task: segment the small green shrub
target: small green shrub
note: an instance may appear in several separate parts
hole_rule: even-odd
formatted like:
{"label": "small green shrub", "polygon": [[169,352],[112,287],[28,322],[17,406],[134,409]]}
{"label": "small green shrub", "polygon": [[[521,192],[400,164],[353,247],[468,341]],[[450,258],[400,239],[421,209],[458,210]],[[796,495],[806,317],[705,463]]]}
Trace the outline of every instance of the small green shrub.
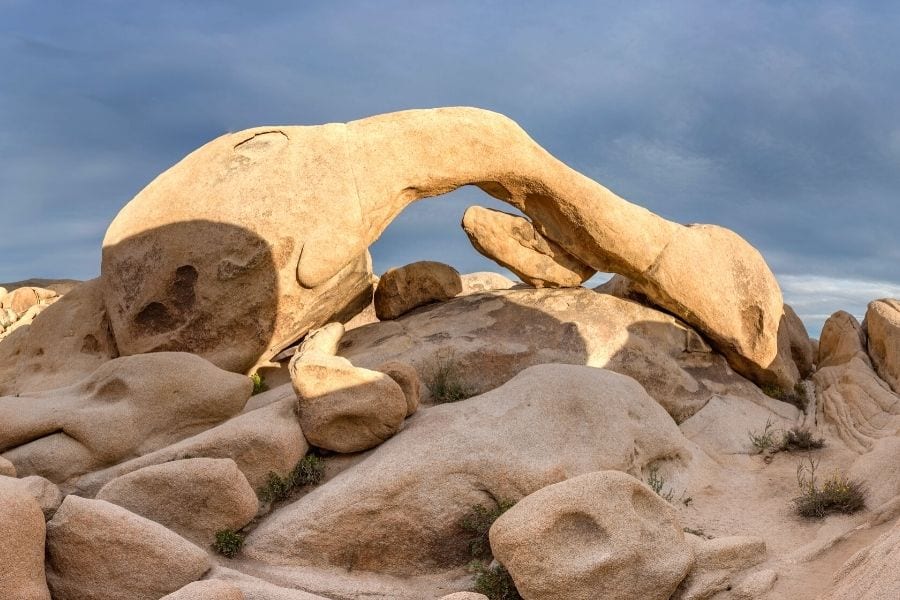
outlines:
{"label": "small green shrub", "polygon": [[314,485],[320,483],[324,475],[325,465],[325,458],[312,454],[307,454],[297,463],[292,471],[284,478],[273,472],[268,473],[266,484],[258,490],[258,497],[264,502],[273,502],[283,500],[290,496],[293,491],[299,487]]}
{"label": "small green shrub", "polygon": [[458,402],[473,396],[473,390],[465,382],[462,374],[462,370],[452,354],[436,358],[427,371],[425,377],[425,382],[436,403]]}
{"label": "small green shrub", "polygon": [[264,502],[273,502],[285,499],[290,495],[294,488],[290,475],[283,477],[274,472],[269,472],[266,483],[258,491],[259,498]]}
{"label": "small green shrub", "polygon": [[251,374],[250,378],[253,384],[252,395],[255,395],[268,390],[268,387],[261,375],[258,372]]}
{"label": "small green shrub", "polygon": [[767,419],[765,426],[761,432],[754,430],[747,433],[753,446],[757,453],[768,453],[777,451],[779,445],[776,439],[776,431],[774,428],[774,424],[771,419]]}
{"label": "small green shrub", "polygon": [[784,451],[805,451],[824,448],[825,443],[824,438],[818,438],[814,437],[811,431],[804,428],[795,427],[785,432],[781,443],[780,449]]}
{"label": "small green shrub", "polygon": [[473,565],[473,569],[476,573],[475,586],[475,591],[486,596],[491,600],[523,600],[518,592],[513,581],[506,568],[499,564],[492,567],[486,566],[482,563],[476,561]]}
{"label": "small green shrub", "polygon": [[791,390],[786,390],[777,386],[768,384],[761,386],[761,390],[767,395],[778,400],[791,404],[802,410],[806,411],[809,401],[806,387],[803,381],[799,381]]}
{"label": "small green shrub", "polygon": [[799,463],[797,469],[797,480],[801,495],[794,499],[793,503],[796,511],[799,515],[808,518],[821,518],[830,513],[837,513],[850,514],[865,508],[865,490],[860,483],[849,478],[843,473],[835,472],[820,486],[817,481],[816,474],[818,467],[818,461],[808,458],[808,464]]}
{"label": "small green shrub", "polygon": [[218,553],[228,558],[234,558],[241,549],[245,538],[240,534],[230,529],[225,529],[215,532],[215,540],[212,545],[214,550]]}
{"label": "small green shrub", "polygon": [[485,559],[490,557],[489,530],[492,525],[501,515],[514,506],[515,502],[506,500],[499,500],[497,506],[489,508],[481,505],[474,505],[470,512],[460,521],[460,528],[469,535],[468,546],[472,559]]}
{"label": "small green shrub", "polygon": [[671,489],[664,493],[665,480],[659,473],[658,467],[652,467],[650,469],[646,483],[655,493],[668,502],[672,501],[674,494]]}
{"label": "small green shrub", "polygon": [[325,459],[319,456],[312,454],[306,454],[297,464],[292,472],[293,482],[293,486],[305,486],[316,485],[320,483],[324,475],[325,467]]}

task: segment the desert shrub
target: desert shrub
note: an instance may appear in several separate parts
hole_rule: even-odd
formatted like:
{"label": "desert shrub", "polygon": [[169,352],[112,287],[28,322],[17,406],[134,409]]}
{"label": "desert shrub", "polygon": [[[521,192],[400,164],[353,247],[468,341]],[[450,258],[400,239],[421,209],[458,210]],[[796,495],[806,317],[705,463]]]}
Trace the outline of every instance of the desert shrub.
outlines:
{"label": "desert shrub", "polygon": [[816,477],[819,462],[809,458],[807,464],[801,462],[797,468],[797,481],[801,494],[793,502],[796,512],[801,516],[809,518],[821,518],[830,513],[837,513],[850,514],[865,508],[865,490],[859,482],[848,478],[845,474],[838,472],[833,473],[820,486]]}
{"label": "desert shrub", "polygon": [[453,354],[435,358],[427,370],[425,377],[425,383],[431,392],[436,403],[458,402],[473,396],[473,390],[465,382],[461,368]]}
{"label": "desert shrub", "polygon": [[[664,492],[665,480],[659,473],[658,467],[651,467],[646,482],[646,483],[655,493],[668,502],[672,501],[674,494],[672,489]],[[690,503],[691,499],[687,502]]]}
{"label": "desert shrub", "polygon": [[791,404],[802,410],[806,410],[809,400],[806,387],[803,381],[799,381],[791,390],[786,390],[777,386],[767,384],[762,386],[761,390],[767,395],[778,400]]}
{"label": "desert shrub", "polygon": [[257,372],[252,374],[250,378],[253,384],[252,394],[255,395],[268,390],[268,387],[261,375]]}
{"label": "desert shrub", "polygon": [[324,458],[313,454],[306,454],[297,464],[292,472],[293,482],[293,486],[306,486],[319,484],[324,476],[325,464]]}
{"label": "desert shrub", "polygon": [[523,600],[518,592],[512,579],[504,565],[486,566],[482,562],[477,562],[473,564],[473,569],[476,573],[475,584],[475,591],[486,596],[491,600]]}
{"label": "desert shrub", "polygon": [[473,506],[471,510],[460,522],[460,527],[468,536],[468,548],[473,559],[485,559],[490,557],[489,530],[492,525],[501,515],[514,506],[515,502],[501,499],[495,507],[487,507],[480,505]]}
{"label": "desert shrub", "polygon": [[780,447],[781,450],[788,451],[805,451],[824,448],[825,443],[824,438],[818,438],[814,437],[811,431],[804,428],[795,427],[784,432],[783,438]]}
{"label": "desert shrub", "polygon": [[764,453],[777,451],[779,444],[777,440],[777,433],[774,427],[774,423],[768,418],[762,431],[753,430],[747,433],[753,446],[757,453]]}
{"label": "desert shrub", "polygon": [[290,475],[283,477],[274,472],[269,472],[266,483],[258,490],[258,496],[264,502],[273,502],[285,499],[290,495],[294,488]]}
{"label": "desert shrub", "polygon": [[241,549],[245,538],[240,534],[230,529],[225,529],[215,532],[215,540],[212,545],[214,550],[218,553],[228,558],[233,558]]}
{"label": "desert shrub", "polygon": [[265,485],[258,490],[258,497],[264,502],[273,502],[286,499],[296,488],[319,484],[324,476],[325,464],[325,458],[312,454],[307,454],[298,462],[289,474],[283,477],[274,472],[269,472]]}

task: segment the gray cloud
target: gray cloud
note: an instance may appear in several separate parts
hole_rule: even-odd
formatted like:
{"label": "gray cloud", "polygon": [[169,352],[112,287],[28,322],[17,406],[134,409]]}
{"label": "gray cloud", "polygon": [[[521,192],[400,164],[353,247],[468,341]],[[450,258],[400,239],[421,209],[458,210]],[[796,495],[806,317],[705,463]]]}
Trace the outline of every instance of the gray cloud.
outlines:
{"label": "gray cloud", "polygon": [[[679,222],[716,222],[738,231],[762,251],[785,285],[786,297],[823,300],[804,314],[825,314],[852,300],[797,283],[796,277],[876,282],[864,292],[889,296],[900,281],[897,194],[900,184],[900,64],[894,51],[900,8],[889,3],[729,2],[716,1],[623,3],[603,2],[387,2],[225,4],[221,3],[0,2],[0,281],[36,276],[91,276],[97,273],[101,235],[119,208],[158,173],[200,144],[222,133],[264,123],[314,123],[348,120],[391,110],[442,105],[475,105],[507,113],[558,157],[627,198]],[[423,202],[407,210],[372,249],[378,269],[420,258],[447,260],[465,271],[492,267],[469,247],[457,224],[465,205],[484,197],[468,190],[446,199]]]}

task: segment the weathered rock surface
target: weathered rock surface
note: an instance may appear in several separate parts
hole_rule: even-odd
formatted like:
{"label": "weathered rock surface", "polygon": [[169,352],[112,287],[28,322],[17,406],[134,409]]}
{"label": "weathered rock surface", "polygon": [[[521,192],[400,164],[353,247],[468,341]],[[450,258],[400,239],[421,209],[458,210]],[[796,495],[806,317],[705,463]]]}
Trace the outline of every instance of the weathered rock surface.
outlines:
{"label": "weathered rock surface", "polygon": [[498,518],[490,530],[490,544],[494,557],[506,567],[523,597],[536,600],[592,600],[598,598],[613,600],[667,600],[694,564],[694,553],[671,506],[644,484],[629,475],[614,471],[602,471],[582,475],[544,488],[526,497]]}
{"label": "weathered rock surface", "polygon": [[888,383],[894,391],[900,393],[900,301],[893,299],[875,300],[869,304],[865,319],[865,326],[868,342],[868,352],[876,371],[882,379]]}
{"label": "weathered rock surface", "polygon": [[23,315],[34,306],[43,303],[57,296],[56,292],[43,288],[26,286],[18,288],[0,297],[0,308],[10,309],[19,315]]}
{"label": "weathered rock surface", "polygon": [[0,421],[6,425],[0,432],[0,451],[15,465],[20,476],[37,474],[59,483],[78,475],[156,450],[215,425],[240,411],[250,395],[252,385],[247,377],[223,371],[199,357],[184,353],[155,353],[118,359],[105,363],[80,383],[61,389],[0,398]]}
{"label": "weathered rock surface", "polygon": [[788,334],[791,357],[799,372],[799,378],[804,379],[810,376],[817,359],[814,347],[805,326],[802,321],[790,305],[784,303],[784,312],[780,326],[785,328]]}
{"label": "weathered rock surface", "polygon": [[612,469],[639,475],[646,465],[661,461],[687,461],[689,454],[682,435],[669,416],[634,380],[606,370],[566,365],[541,365],[527,369],[495,391],[464,401],[420,410],[407,422],[407,427],[360,462],[296,502],[277,511],[249,535],[243,549],[246,556],[277,564],[318,564],[396,574],[409,574],[468,563],[466,543],[457,527],[461,518],[475,505],[502,499],[518,499],[550,484],[590,471]]}
{"label": "weathered rock surface", "polygon": [[397,112],[351,122],[310,127],[261,127],[223,136],[199,148],[157,178],[123,208],[106,233],[101,271],[112,328],[121,354],[161,350],[191,350],[230,370],[243,371],[278,352],[310,329],[366,306],[370,277],[363,255],[398,213],[412,202],[472,183],[531,217],[537,231],[595,270],[620,273],[634,280],[653,301],[705,333],[738,369],[751,364],[765,369],[775,357],[782,298],[776,281],[759,253],[734,232],[710,225],[680,226],[626,201],[552,157],[511,120],[499,114],[472,108],[442,108]]}
{"label": "weathered rock surface", "polygon": [[4,339],[0,344],[0,394],[7,395],[60,388],[79,382],[105,362],[119,355],[111,333],[103,302],[101,281],[95,279],[78,285],[57,302],[50,306],[26,329]]}
{"label": "weathered rock surface", "polygon": [[897,435],[900,431],[900,399],[874,371],[871,362],[865,352],[864,337],[858,324],[852,316],[841,311],[831,316],[825,324],[820,342],[820,361],[821,365],[813,377],[816,388],[818,422],[826,424],[851,449],[860,453],[868,452],[878,439]]}
{"label": "weathered rock surface", "polygon": [[301,428],[306,438],[312,445],[338,452],[356,452],[374,447],[398,432],[407,414],[408,404],[406,393],[399,383],[385,373],[355,367],[345,358],[333,356],[344,329],[340,324],[332,324],[320,331],[316,331],[298,349],[289,366],[292,383],[298,397],[298,416]]}
{"label": "weathered rock surface", "polygon": [[232,583],[218,580],[205,580],[191,583],[177,591],[163,597],[161,600],[245,600],[245,597],[240,589]]}
{"label": "weathered rock surface", "polygon": [[47,525],[47,575],[53,597],[62,600],[155,600],[200,578],[211,567],[206,552],[161,525],[102,500],[91,500],[71,495],[66,497],[53,519]]}
{"label": "weathered rock surface", "polygon": [[[313,287],[298,283],[297,271],[301,253],[313,252],[312,234],[339,237],[341,222],[313,198],[322,193],[337,201],[341,193],[326,163],[307,169],[302,165],[341,141],[323,127],[320,134],[290,143],[285,132],[259,129],[217,139],[189,156],[154,180],[123,209],[110,226],[104,239],[101,272],[106,306],[119,351],[123,356],[156,351],[184,351],[196,353],[225,370],[247,373],[313,328],[333,320],[348,320],[370,303],[372,292],[371,260],[364,248],[343,263],[335,273]],[[332,239],[329,246],[340,246],[340,239]],[[317,128],[290,128],[311,131]]]}
{"label": "weathered rock surface", "polygon": [[498,273],[490,272],[485,271],[463,274],[460,276],[462,281],[462,295],[472,294],[487,291],[507,289],[511,288],[517,283]]}
{"label": "weathered rock surface", "polygon": [[18,600],[51,600],[45,577],[44,555],[45,535],[45,525],[44,516],[37,502],[29,493],[17,486],[0,482],[0,589],[3,593],[3,597]]}
{"label": "weathered rock surface", "polygon": [[439,600],[488,600],[487,596],[478,593],[470,592],[458,592],[443,597]]}
{"label": "weathered rock surface", "polygon": [[695,564],[687,578],[683,580],[678,589],[672,596],[672,600],[704,600],[715,597],[717,593],[731,591],[743,581],[745,571],[765,561],[766,557],[766,543],[762,538],[745,536],[735,536],[711,539],[704,539],[690,535],[689,540],[693,548]]}
{"label": "weathered rock surface", "polygon": [[473,205],[464,212],[462,226],[472,244],[480,253],[512,271],[526,283],[535,287],[577,287],[597,271],[582,263],[555,243],[539,233],[528,219],[518,216]]}
{"label": "weathered rock surface", "polygon": [[499,386],[520,371],[535,364],[564,363],[604,367],[633,377],[679,421],[690,417],[715,395],[729,393],[745,397],[763,397],[757,388],[729,368],[722,357],[712,351],[697,333],[671,316],[633,302],[581,288],[571,289],[513,289],[467,296],[422,309],[397,320],[373,324],[347,332],[341,343],[341,355],[360,367],[374,369],[385,362],[395,360],[413,365],[427,386],[436,363],[449,360],[458,368],[460,381],[473,393],[481,393]]}
{"label": "weathered rock surface", "polygon": [[866,489],[866,500],[868,505],[873,508],[878,507],[900,495],[900,437],[892,436],[876,440],[873,444],[871,450],[859,457],[853,464],[849,472],[851,478],[864,484]]}
{"label": "weathered rock surface", "polygon": [[[788,305],[784,305],[777,332],[777,352],[774,358],[764,367],[724,351],[732,366],[743,375],[761,386],[775,387],[787,392],[793,389],[797,382],[811,374],[813,359],[813,346],[804,325],[797,315]],[[598,292],[633,301],[652,308],[668,309],[653,298],[640,286],[626,277],[615,275],[608,281],[594,288]]]}
{"label": "weathered rock surface", "polygon": [[432,261],[420,261],[400,267],[389,269],[380,278],[374,293],[374,306],[377,318],[381,320],[395,319],[413,309],[427,304],[449,300],[462,292],[462,282],[460,274],[452,267],[443,263]]}
{"label": "weathered rock surface", "polygon": [[412,415],[418,408],[420,403],[422,392],[422,385],[416,369],[410,365],[396,361],[391,361],[378,366],[376,371],[386,374],[399,385],[406,399],[407,407],[406,416]]}
{"label": "weathered rock surface", "polygon": [[865,332],[855,317],[844,311],[838,311],[826,320],[819,341],[818,368],[842,365],[856,357],[871,365],[867,352],[867,341]]}
{"label": "weathered rock surface", "polygon": [[309,448],[300,428],[296,414],[296,398],[289,386],[285,386],[287,394],[282,399],[239,415],[217,426],[156,451],[100,471],[83,476],[74,482],[72,487],[81,494],[93,495],[105,484],[115,478],[145,467],[191,457],[228,458],[233,460],[255,490],[265,483],[269,472],[274,472],[281,476],[287,475]]}
{"label": "weathered rock surface", "polygon": [[161,524],[182,536],[203,546],[213,543],[217,531],[225,529],[238,530],[249,523],[259,509],[256,493],[232,459],[193,458],[172,461],[143,468],[114,479],[103,487],[95,497],[125,508],[132,512]]}
{"label": "weathered rock surface", "polygon": [[37,502],[46,520],[51,518],[61,503],[63,498],[61,492],[58,487],[47,479],[37,476],[30,476],[22,478],[4,477],[0,475],[0,490],[11,487],[24,492],[34,498]]}
{"label": "weathered rock surface", "polygon": [[820,600],[891,600],[900,597],[900,570],[896,569],[900,561],[900,522],[879,538],[872,544],[853,555],[834,576],[834,585]]}
{"label": "weathered rock surface", "polygon": [[4,476],[11,477],[15,478],[17,475],[15,467],[10,461],[0,456],[0,476]]}

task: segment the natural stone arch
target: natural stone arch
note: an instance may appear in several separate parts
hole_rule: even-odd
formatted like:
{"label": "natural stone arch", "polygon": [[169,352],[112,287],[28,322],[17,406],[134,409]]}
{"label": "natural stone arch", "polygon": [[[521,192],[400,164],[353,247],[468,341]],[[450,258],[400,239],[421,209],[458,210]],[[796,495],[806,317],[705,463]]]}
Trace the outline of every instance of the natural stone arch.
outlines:
{"label": "natural stone arch", "polygon": [[[175,274],[158,270],[152,261],[126,284],[116,278],[122,264],[135,261],[121,242],[148,230],[186,221],[209,220],[245,228],[268,243],[277,279],[277,307],[269,328],[272,338],[261,356],[243,355],[226,366],[236,370],[251,368],[255,360],[264,360],[309,330],[354,307],[368,284],[358,264],[368,247],[408,204],[471,184],[527,214],[539,232],[590,267],[627,276],[655,303],[704,332],[741,372],[751,374],[767,368],[776,358],[778,326],[783,304],[779,287],[760,254],[734,232],[714,226],[681,226],[620,198],[601,185],[563,164],[532,140],[516,123],[500,114],[473,108],[441,108],[390,113],[342,124],[256,128],[220,137],[195,151],[153,181],[124,208],[111,225],[104,241],[102,272],[113,331],[122,353],[151,350],[130,334],[135,317],[160,298]],[[254,292],[241,287],[240,277],[224,278],[215,239],[193,239],[191,244],[208,247],[193,265],[200,281],[218,281],[218,286],[206,286],[206,293],[219,299]],[[237,261],[235,270],[242,272],[256,267]],[[217,340],[199,340],[205,351]],[[191,316],[182,314],[181,328]],[[165,256],[167,244],[157,248]],[[240,340],[218,340],[233,345]]]}

